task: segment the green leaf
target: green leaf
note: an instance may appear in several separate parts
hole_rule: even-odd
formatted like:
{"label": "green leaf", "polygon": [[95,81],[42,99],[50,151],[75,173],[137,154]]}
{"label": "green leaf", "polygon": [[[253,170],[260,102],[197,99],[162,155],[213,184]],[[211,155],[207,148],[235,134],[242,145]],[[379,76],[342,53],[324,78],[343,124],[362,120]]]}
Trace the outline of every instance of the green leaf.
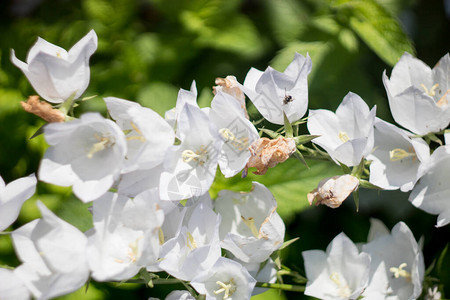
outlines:
{"label": "green leaf", "polygon": [[142,106],[148,107],[152,109],[164,117],[166,111],[175,107],[176,102],[178,93],[178,89],[171,85],[166,83],[160,82],[154,82],[147,85],[138,93],[137,100]]}
{"label": "green leaf", "polygon": [[437,271],[438,275],[441,275],[443,270],[443,266],[445,257],[448,251],[449,245],[449,243],[448,242],[446,246],[440,255],[438,260],[437,263]]}
{"label": "green leaf", "polygon": [[374,0],[339,0],[335,1],[331,1],[334,7],[337,8],[338,12],[348,16],[348,24],[353,31],[384,61],[391,66],[395,65],[404,52],[415,53],[415,51],[411,41],[398,22],[384,7]]}

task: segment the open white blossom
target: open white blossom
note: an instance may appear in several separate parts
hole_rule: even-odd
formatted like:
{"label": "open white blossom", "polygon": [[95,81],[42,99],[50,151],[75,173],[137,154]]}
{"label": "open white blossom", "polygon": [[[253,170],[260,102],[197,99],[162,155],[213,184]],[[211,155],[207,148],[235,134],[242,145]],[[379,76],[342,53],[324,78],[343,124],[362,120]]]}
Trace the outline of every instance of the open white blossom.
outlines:
{"label": "open white blossom", "polygon": [[16,253],[22,263],[14,272],[16,276],[20,278],[29,291],[38,299],[48,299],[67,294],[72,292],[78,289],[85,284],[89,276],[89,271],[87,263],[86,251],[87,239],[85,235],[73,226],[60,219],[44,206],[42,203],[38,202],[39,208],[44,218],[35,220],[21,227],[13,232],[12,236]]}
{"label": "open white blossom", "polygon": [[32,196],[35,192],[37,182],[36,177],[34,174],[29,175],[29,176],[17,179],[13,181],[6,185],[1,176],[0,179],[0,231],[4,230],[9,226],[16,220],[18,216],[23,203]]}
{"label": "open white blossom", "polygon": [[277,203],[271,192],[263,185],[254,181],[251,193],[237,193],[232,191],[224,190],[220,192],[215,202],[215,209],[222,217],[222,222],[220,226],[220,237],[222,241],[222,248],[228,250],[238,259],[246,263],[259,263],[268,259],[271,254],[282,246],[284,240],[285,228],[283,221],[276,211]]}
{"label": "open white blossom", "polygon": [[403,221],[395,225],[390,234],[384,234],[381,232],[371,241],[367,244],[363,246],[363,251],[369,254],[371,257],[370,277],[371,279],[367,288],[363,295],[376,299],[390,299],[409,300],[417,299],[422,291],[422,283],[424,276],[424,264],[422,252],[413,235],[407,225]]}
{"label": "open white blossom", "polygon": [[105,119],[99,114],[93,113],[85,113],[78,119],[64,123],[50,123],[44,129],[46,141],[50,146],[42,159],[38,175],[40,180],[62,186],[73,186],[73,193],[84,202],[94,201],[109,190],[120,173],[126,153],[126,142],[124,134],[118,126],[113,121]]}
{"label": "open white blossom", "polygon": [[349,92],[344,98],[342,102],[334,113],[328,110],[321,109],[315,110],[310,110],[307,126],[311,135],[320,135],[312,141],[325,149],[334,161],[343,163],[348,166],[354,166],[359,165],[361,159],[369,154],[373,147],[374,142],[373,127],[375,117],[376,107],[369,111],[369,108],[362,98],[356,94]]}
{"label": "open white blossom", "polygon": [[246,77],[242,89],[265,119],[275,124],[284,125],[284,114],[291,123],[296,121],[303,117],[306,112],[308,104],[308,94],[307,77],[311,70],[312,63],[308,54],[305,59],[301,54],[295,53],[294,59],[285,70],[283,73],[277,71],[270,67],[263,72],[252,67]]}
{"label": "open white blossom", "polygon": [[360,253],[354,243],[343,233],[341,233],[333,239],[333,240],[328,246],[326,252],[319,250],[310,250],[302,252],[305,264],[306,276],[308,280],[304,294],[321,299],[357,299],[361,294],[367,285],[369,277],[370,256],[366,253]]}
{"label": "open white blossom", "polygon": [[211,269],[199,275],[191,281],[191,285],[200,293],[206,295],[206,300],[222,299],[233,300],[247,300],[251,297],[256,281],[242,265],[235,261],[222,257],[220,257]]}
{"label": "open white blossom", "polygon": [[11,60],[17,67],[21,69],[30,82],[33,87],[40,96],[50,102],[56,103],[60,103],[70,98],[77,99],[83,94],[87,87],[90,79],[89,60],[90,56],[94,53],[97,48],[97,35],[92,29],[88,34],[75,44],[68,52],[62,48],[52,44],[39,37],[38,40],[30,50],[27,57],[27,64],[16,58],[14,50],[11,53]]}
{"label": "open white blossom", "polygon": [[251,155],[249,148],[252,143],[259,138],[259,136],[253,124],[245,117],[245,112],[241,107],[237,99],[230,95],[222,92],[218,92],[212,101],[209,116],[210,120],[215,126],[224,142],[219,157],[219,165],[222,172],[226,177],[231,177],[235,175],[243,169]]}
{"label": "open white blossom", "polygon": [[393,117],[396,122],[407,129],[417,134],[423,135],[432,132],[437,132],[446,128],[450,120],[450,83],[449,79],[450,73],[450,57],[448,53],[443,57],[440,60],[433,69],[428,66],[418,59],[405,52],[393,69],[390,79],[386,76],[386,70],[383,74],[383,81],[389,101],[390,109]]}
{"label": "open white blossom", "polygon": [[410,138],[407,132],[399,128],[380,119],[376,119],[375,123],[374,138],[375,136],[374,148],[371,154],[367,156],[367,160],[372,160],[370,167],[370,182],[375,185],[388,190],[401,188],[399,189],[404,192],[411,190],[418,179],[417,176],[420,165],[428,159],[430,155],[430,150],[428,145],[422,138]]}
{"label": "open white blossom", "polygon": [[414,187],[409,197],[409,201],[415,206],[429,213],[438,215],[437,227],[441,227],[450,223],[450,203],[449,199],[450,195],[450,187],[448,183],[448,171],[450,167],[450,145],[445,145],[436,149],[430,157],[428,161],[419,168],[418,177],[420,179]]}

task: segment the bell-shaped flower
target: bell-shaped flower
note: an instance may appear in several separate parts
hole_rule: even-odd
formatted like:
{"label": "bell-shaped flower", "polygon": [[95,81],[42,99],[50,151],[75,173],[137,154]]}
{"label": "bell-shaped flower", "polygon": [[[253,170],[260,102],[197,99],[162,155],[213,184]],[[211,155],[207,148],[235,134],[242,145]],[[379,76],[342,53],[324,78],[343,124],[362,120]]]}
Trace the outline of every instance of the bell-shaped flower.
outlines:
{"label": "bell-shaped flower", "polygon": [[284,240],[285,228],[283,221],[276,211],[277,204],[275,199],[269,190],[263,185],[254,181],[251,193],[238,193],[226,190],[220,192],[215,202],[215,209],[222,217],[222,222],[220,226],[220,237],[222,241],[222,248],[228,250],[238,259],[246,263],[259,263],[268,259],[271,254],[282,246]]}
{"label": "bell-shaped flower", "polygon": [[363,246],[363,251],[367,253],[371,256],[370,281],[364,295],[373,293],[384,296],[377,299],[389,298],[387,296],[396,296],[396,299],[407,300],[417,299],[422,291],[422,283],[424,276],[424,262],[422,252],[413,235],[407,225],[401,222],[395,225],[390,234],[380,234],[370,242]]}
{"label": "bell-shaped flower", "polygon": [[210,121],[214,124],[218,131],[224,142],[219,157],[219,165],[222,172],[226,177],[232,177],[242,170],[250,157],[250,153],[249,146],[260,137],[253,125],[245,116],[245,114],[238,102],[233,96],[219,91],[213,99],[211,105],[211,109],[209,115]]}
{"label": "bell-shaped flower", "polygon": [[369,278],[370,256],[366,253],[360,253],[354,243],[343,233],[341,233],[333,239],[333,240],[328,246],[326,252],[319,250],[312,250],[301,252],[304,260],[306,276],[308,280],[305,291],[305,295],[312,296],[321,299],[357,299],[361,294],[367,285]]}
{"label": "bell-shaped flower", "polygon": [[251,297],[256,281],[242,265],[235,261],[226,258],[220,257],[211,269],[198,276],[191,281],[191,285],[201,294],[206,294],[206,300],[220,299],[235,300],[247,300]]}
{"label": "bell-shaped flower", "polygon": [[159,229],[163,222],[164,214],[158,205],[159,201],[157,190],[149,190],[136,196],[133,200],[117,194],[108,193],[94,202],[93,207],[94,228],[89,236],[87,250],[89,268],[92,270],[92,277],[98,281],[119,280],[126,280],[136,275],[141,268],[156,265],[160,250],[159,237]]}
{"label": "bell-shaped flower", "polygon": [[248,113],[246,108],[245,97],[244,93],[241,89],[241,85],[238,82],[235,76],[228,76],[225,78],[216,78],[215,82],[216,86],[213,86],[213,90],[214,96],[221,92],[231,95],[235,101],[238,101],[240,107],[244,114],[247,119],[249,119]]}
{"label": "bell-shaped flower", "polygon": [[140,106],[138,103],[113,97],[108,97],[103,100],[105,100],[109,113],[123,131],[128,133],[126,134],[127,146],[127,159],[124,167],[121,173],[127,173],[139,169],[149,169],[163,163],[164,155],[169,146],[173,145],[175,137],[173,129],[164,119],[151,109]]}
{"label": "bell-shaped flower", "polygon": [[430,157],[430,150],[428,144],[420,138],[410,138],[409,133],[395,126],[377,118],[375,122],[374,137],[375,141],[373,151],[366,158],[372,161],[370,165],[370,177],[369,181],[373,184],[384,189],[391,190],[400,188],[401,191],[405,192],[411,190],[417,180],[417,175],[420,165]]}
{"label": "bell-shaped flower", "polygon": [[348,166],[358,166],[362,159],[369,154],[373,147],[374,142],[373,127],[376,109],[375,106],[371,111],[362,98],[353,93],[349,92],[344,98],[342,102],[337,109],[335,114],[330,111],[321,109],[317,110],[310,110],[307,125],[309,131],[311,135],[318,135],[320,136],[311,141],[325,149],[334,161],[342,163]]}
{"label": "bell-shaped flower", "polygon": [[120,173],[126,155],[126,142],[124,134],[118,126],[113,121],[105,119],[97,113],[86,113],[79,119],[64,123],[50,123],[44,129],[46,141],[50,146],[42,159],[38,175],[40,180],[62,186],[73,186],[73,191],[75,195],[85,202],[94,200],[106,193]]}
{"label": "bell-shaped flower", "polygon": [[8,227],[16,220],[18,216],[23,203],[32,196],[35,192],[37,181],[35,175],[31,173],[31,175],[13,181],[6,185],[2,177],[0,177],[0,231],[4,230]]}
{"label": "bell-shaped flower", "polygon": [[176,237],[169,240],[162,246],[159,267],[176,278],[189,281],[199,274],[210,269],[221,255],[219,232],[220,216],[213,212],[204,201],[200,201],[194,206],[190,215],[186,214],[183,222],[185,225],[181,228]]}
{"label": "bell-shaped flower", "polygon": [[197,107],[189,104],[185,104],[177,122],[177,130],[181,143],[170,147],[166,153],[164,164],[165,171],[161,174],[160,183],[160,194],[162,200],[180,200],[203,195],[208,191],[215,177],[220,150],[223,142],[214,126],[209,121],[208,115]]}
{"label": "bell-shaped flower", "polygon": [[383,81],[389,101],[390,109],[393,117],[396,122],[405,128],[417,134],[424,135],[431,132],[437,132],[446,128],[450,120],[450,83],[449,79],[450,73],[450,57],[448,53],[440,59],[436,66],[432,69],[421,61],[408,53],[405,52],[393,69],[390,79],[386,76],[386,70],[383,74]]}
{"label": "bell-shaped flower", "polygon": [[21,278],[15,274],[15,270],[11,270],[2,268],[0,268],[0,282],[3,282],[0,286],[0,295],[2,296],[2,300],[26,300],[31,299],[31,295]]}
{"label": "bell-shaped flower", "polygon": [[11,60],[13,64],[20,68],[38,94],[47,101],[54,103],[60,103],[70,98],[75,99],[79,98],[84,92],[88,86],[90,78],[89,62],[90,56],[94,53],[97,48],[97,35],[92,29],[88,34],[79,41],[67,52],[67,51],[40,38],[30,50],[27,57],[27,64],[16,58],[14,50],[11,51]]}
{"label": "bell-shaped flower", "polygon": [[284,124],[284,114],[291,123],[296,121],[303,117],[306,112],[308,104],[308,92],[307,77],[311,70],[312,64],[309,54],[305,57],[300,54],[295,53],[294,59],[285,70],[283,73],[277,71],[270,67],[263,72],[254,68],[251,68],[245,79],[242,89],[256,107],[263,117],[272,123],[282,125]]}
{"label": "bell-shaped flower", "polygon": [[438,215],[437,226],[438,227],[444,226],[450,223],[450,203],[449,199],[450,195],[450,187],[448,183],[448,171],[450,167],[450,145],[445,145],[438,148],[433,152],[428,161],[419,168],[418,177],[420,179],[414,187],[409,197],[409,201],[415,206],[429,213]]}
{"label": "bell-shaped flower", "polygon": [[38,299],[48,299],[67,294],[76,290],[85,284],[89,276],[89,271],[87,263],[86,251],[87,239],[84,234],[76,228],[57,217],[41,203],[37,202],[43,218],[31,222],[14,231],[12,234],[13,241],[16,252],[20,260],[23,264],[15,269],[15,274],[19,277],[30,292]]}
{"label": "bell-shaped flower", "polygon": [[197,82],[193,81],[189,90],[180,89],[178,95],[176,105],[173,109],[166,111],[165,115],[165,119],[175,130],[177,127],[177,122],[185,104],[189,104],[198,107],[197,100],[197,92],[196,83]]}

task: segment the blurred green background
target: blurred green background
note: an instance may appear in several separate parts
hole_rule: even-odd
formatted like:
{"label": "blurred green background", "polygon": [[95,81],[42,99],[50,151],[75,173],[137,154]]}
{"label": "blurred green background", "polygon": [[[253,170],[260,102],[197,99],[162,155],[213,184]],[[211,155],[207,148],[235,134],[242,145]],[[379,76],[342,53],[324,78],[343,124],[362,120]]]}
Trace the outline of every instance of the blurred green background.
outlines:
{"label": "blurred green background", "polygon": [[[46,146],[43,136],[28,140],[44,123],[36,117],[23,112],[19,103],[35,93],[23,74],[9,61],[10,49],[15,49],[17,57],[23,60],[38,36],[67,50],[91,29],[95,30],[99,38],[99,48],[91,59],[91,83],[84,96],[99,95],[83,104],[77,111],[106,111],[101,96],[114,96],[136,101],[162,114],[174,106],[179,88],[189,89],[192,80],[196,80],[200,106],[208,106],[213,96],[211,91],[215,78],[234,74],[241,83],[251,66],[264,70],[269,64],[282,72],[292,59],[295,51],[312,56],[313,68],[309,78],[309,107],[335,110],[346,93],[351,91],[360,95],[370,106],[377,105],[377,116],[392,122],[381,78],[384,69],[390,74],[392,67],[405,50],[412,53],[432,67],[450,48],[450,1],[432,0],[215,0],[86,0],[80,1],[58,0],[1,0],[0,8],[0,175],[8,182],[36,171]],[[212,195],[222,188],[247,189],[252,179],[266,184],[279,201],[279,211],[287,225],[287,239],[301,237],[298,241],[282,253],[283,263],[303,274],[302,250],[324,249],[337,234],[343,231],[355,242],[366,242],[370,217],[380,218],[390,228],[400,221],[406,222],[417,238],[423,237],[425,261],[428,267],[441,253],[450,238],[449,226],[435,229],[436,217],[418,210],[407,201],[408,193],[360,191],[360,209],[357,214],[353,201],[348,200],[338,209],[308,206],[306,195],[322,178],[342,173],[339,168],[328,163],[312,163],[308,169],[293,158],[260,177],[252,175],[244,181],[238,177],[228,180],[219,177],[212,190]],[[69,189],[39,183],[37,194],[25,203],[19,218],[10,230],[40,216],[34,203],[38,198],[64,219],[87,231],[91,223],[86,206],[72,196]],[[163,298],[173,287],[145,288],[139,285],[91,284],[86,294],[84,289],[64,299],[146,299],[150,296]],[[14,266],[18,264],[8,236],[0,236],[0,264]],[[433,272],[445,284],[447,299],[450,295],[450,257],[446,255],[441,273]],[[304,295],[271,291],[254,299],[307,299]],[[257,110],[250,108],[252,118],[259,118]]]}

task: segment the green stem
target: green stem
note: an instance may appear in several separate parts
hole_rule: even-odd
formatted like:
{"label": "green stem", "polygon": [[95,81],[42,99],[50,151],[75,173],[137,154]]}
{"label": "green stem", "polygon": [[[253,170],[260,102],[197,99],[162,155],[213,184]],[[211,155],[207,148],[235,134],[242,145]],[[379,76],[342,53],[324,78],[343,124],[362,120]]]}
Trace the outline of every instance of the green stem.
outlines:
{"label": "green stem", "polygon": [[304,292],[305,290],[305,286],[295,285],[287,284],[269,283],[265,283],[257,282],[256,285],[256,287],[268,288],[275,289],[283,290],[287,291],[296,292]]}

